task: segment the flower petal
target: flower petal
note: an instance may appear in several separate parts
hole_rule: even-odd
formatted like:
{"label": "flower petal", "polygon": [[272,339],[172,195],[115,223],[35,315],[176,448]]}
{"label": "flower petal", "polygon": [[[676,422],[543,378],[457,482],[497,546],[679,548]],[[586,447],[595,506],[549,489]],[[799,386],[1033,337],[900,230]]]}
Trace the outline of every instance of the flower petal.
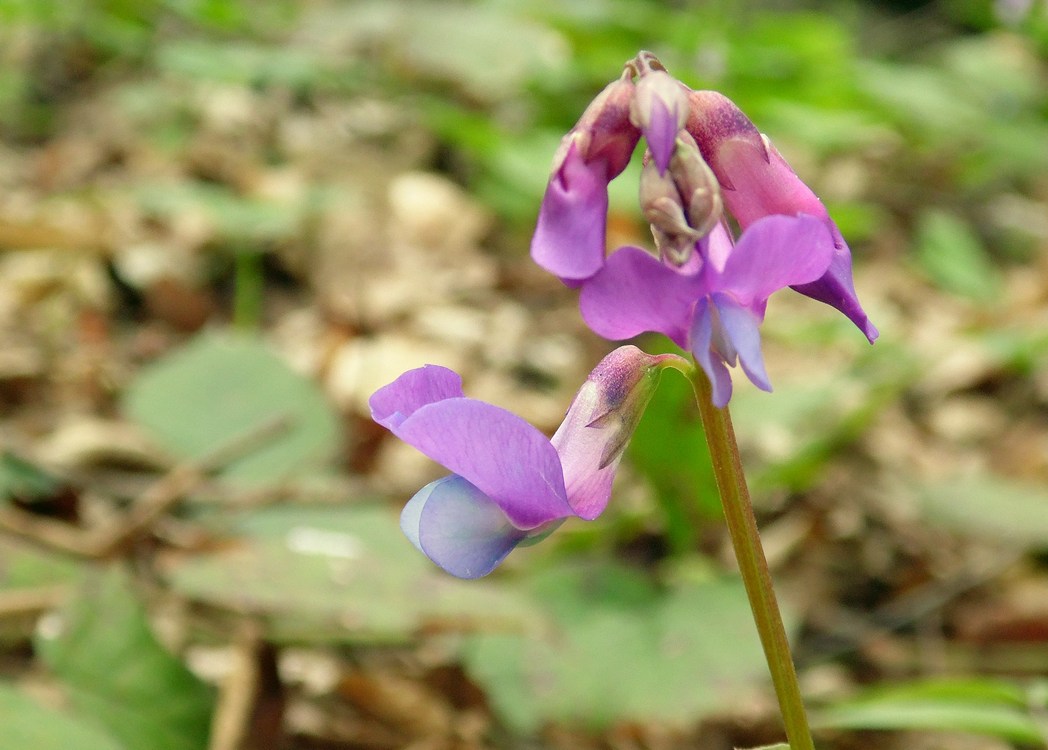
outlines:
{"label": "flower petal", "polygon": [[604,263],[608,204],[607,186],[609,180],[607,163],[602,158],[586,164],[577,145],[572,143],[560,167],[551,177],[543,199],[531,245],[531,256],[536,263],[568,283],[589,278],[597,272]]}
{"label": "flower petal", "polygon": [[423,406],[446,399],[463,397],[462,382],[461,377],[452,370],[436,365],[427,365],[403,373],[393,382],[381,388],[370,397],[369,404],[373,420],[394,432],[402,422]]}
{"label": "flower petal", "polygon": [[676,146],[676,137],[686,121],[688,112],[688,93],[684,86],[664,71],[653,71],[642,77],[636,85],[636,90],[631,102],[630,115],[631,122],[642,130],[660,174],[665,174]]}
{"label": "flower petal", "polygon": [[750,310],[740,305],[725,294],[713,294],[711,298],[717,309],[717,315],[726,337],[731,343],[738,357],[739,363],[750,380],[759,388],[766,391],[772,390],[762,356],[759,328],[760,318]]}
{"label": "flower petal", "polygon": [[682,347],[687,345],[687,332],[691,306],[703,291],[702,274],[688,275],[673,270],[639,248],[626,246],[611,254],[602,270],[584,284],[580,296],[580,310],[585,321],[595,333],[613,340],[623,340],[647,331],[662,332]]}
{"label": "flower petal", "polygon": [[691,328],[691,348],[696,360],[709,378],[712,386],[712,401],[716,407],[722,408],[727,405],[732,394],[732,384],[729,372],[723,360],[713,347],[713,319],[709,298],[705,297],[697,302]]}
{"label": "flower petal", "polygon": [[457,577],[471,579],[487,575],[526,537],[527,533],[514,527],[497,504],[463,477],[452,475],[426,485],[406,505],[401,516],[401,527],[412,542],[437,565]]}
{"label": "flower petal", "polygon": [[744,232],[725,263],[719,278],[714,284],[718,290],[730,292],[741,305],[748,306],[763,303],[773,292],[790,285],[808,283],[820,278],[826,271],[833,257],[834,245],[832,236],[823,221],[813,216],[777,216],[764,217],[750,225]]}
{"label": "flower petal", "polygon": [[871,322],[859,302],[853,283],[851,257],[848,247],[835,224],[831,223],[831,231],[835,247],[832,259],[828,269],[823,276],[814,282],[792,285],[795,290],[818,301],[828,304],[841,312],[859,328],[872,344],[879,336],[878,330]]}
{"label": "flower petal", "polygon": [[453,398],[423,406],[392,431],[401,439],[453,472],[465,478],[496,503],[515,526],[527,530],[557,518],[574,515],[567,501],[560,458],[545,435],[521,418],[499,407],[469,398]]}
{"label": "flower petal", "polygon": [[587,520],[595,519],[607,506],[616,469],[639,421],[657,386],[662,362],[677,355],[650,355],[633,346],[623,346],[608,354],[590,374],[573,401],[562,423],[551,440],[561,458],[568,501],[578,516]]}

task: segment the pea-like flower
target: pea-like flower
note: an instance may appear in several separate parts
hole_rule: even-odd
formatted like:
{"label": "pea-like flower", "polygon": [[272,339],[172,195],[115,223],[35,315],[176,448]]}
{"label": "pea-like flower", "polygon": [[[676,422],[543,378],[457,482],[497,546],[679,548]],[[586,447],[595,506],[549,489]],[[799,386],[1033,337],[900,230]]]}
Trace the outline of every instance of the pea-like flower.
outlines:
{"label": "pea-like flower", "polygon": [[[584,284],[579,301],[583,317],[596,333],[610,339],[627,339],[646,331],[662,332],[680,346],[689,349],[712,382],[714,405],[724,407],[731,397],[732,384],[727,367],[738,363],[751,381],[763,390],[772,390],[761,353],[759,327],[764,318],[767,300],[774,292],[787,286],[809,283],[822,277],[831,261],[834,249],[833,236],[823,221],[815,216],[767,216],[752,223],[734,247],[723,224],[715,228],[706,239],[704,262],[688,269],[676,268],[635,247],[623,247],[611,255],[603,269]],[[796,247],[806,247],[806,252],[798,256]]]}
{"label": "pea-like flower", "polygon": [[[830,265],[821,277],[809,283],[793,285],[798,292],[834,307],[846,315],[866,336],[872,344],[879,332],[869,320],[858,299],[854,288],[850,250],[838,228],[817,196],[796,174],[771,143],[730,99],[715,91],[691,91],[691,113],[686,127],[721,184],[724,204],[743,229],[765,216],[807,214],[821,219],[833,235],[834,251]],[[800,247],[795,252],[802,255],[806,248]]]}
{"label": "pea-like flower", "polygon": [[[670,76],[653,56],[643,52],[627,64],[623,76],[601,93],[562,143],[540,211],[531,249],[533,260],[572,287],[585,286],[607,263],[606,232],[609,181],[622,172],[642,134],[647,144],[640,188],[641,209],[650,223],[661,260],[686,274],[704,261],[711,232],[727,218],[744,231],[763,218],[809,216],[821,221],[832,239],[832,254],[820,277],[790,284],[799,292],[841,310],[873,343],[879,334],[861,306],[854,287],[850,249],[823,204],[812,190],[796,175],[772,144],[733,102],[716,91],[694,91]],[[788,254],[801,269],[821,260],[821,250],[798,244]]]}
{"label": "pea-like flower", "polygon": [[451,370],[431,365],[408,371],[370,397],[372,419],[453,473],[422,488],[407,504],[401,515],[401,528],[412,543],[442,569],[461,578],[478,578],[491,572],[517,545],[543,537],[569,516],[592,521],[606,508],[617,465],[657,384],[660,370],[682,361],[674,355],[649,355],[632,346],[623,346],[606,356],[586,379],[552,439],[510,411],[463,395],[461,377]]}

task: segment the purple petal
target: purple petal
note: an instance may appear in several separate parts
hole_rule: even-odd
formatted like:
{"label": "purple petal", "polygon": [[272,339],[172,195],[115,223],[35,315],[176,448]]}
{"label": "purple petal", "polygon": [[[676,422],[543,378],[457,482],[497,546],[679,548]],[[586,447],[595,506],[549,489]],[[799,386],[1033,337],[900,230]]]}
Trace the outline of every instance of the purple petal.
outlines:
{"label": "purple petal", "polygon": [[568,500],[577,515],[590,521],[602,513],[608,503],[616,469],[636,426],[657,386],[659,375],[659,363],[672,355],[651,356],[634,346],[623,346],[608,354],[590,374],[574,399],[562,423],[551,440],[561,458]]}
{"label": "purple petal", "polygon": [[687,121],[688,105],[688,89],[664,71],[654,71],[642,76],[636,86],[635,93],[630,103],[630,120],[642,130],[660,175],[665,173],[668,168],[676,146],[677,135]]}
{"label": "purple petal", "polygon": [[878,338],[879,332],[869,319],[858,300],[852,277],[851,255],[847,245],[836,226],[830,222],[835,247],[832,260],[826,273],[816,281],[803,284],[794,284],[793,288],[800,293],[827,304],[845,314],[864,334],[871,344]]}
{"label": "purple petal", "polygon": [[739,363],[750,380],[759,388],[766,391],[772,390],[766,371],[762,355],[759,328],[760,319],[750,310],[741,306],[726,295],[714,294],[711,298],[717,309],[717,315],[726,335],[737,354]]}
{"label": "purple petal", "polygon": [[811,216],[767,216],[753,223],[745,231],[724,265],[724,269],[715,285],[719,290],[728,291],[744,306],[763,303],[773,292],[793,284],[802,284],[814,281],[825,273],[833,257],[834,247],[832,236],[823,221]]}
{"label": "purple petal", "polygon": [[552,520],[574,514],[567,501],[560,459],[548,438],[521,418],[503,409],[474,399],[454,398],[430,404],[419,409],[392,431],[401,439],[453,472],[465,478],[496,503],[515,526],[527,530]]}
{"label": "purple petal", "polygon": [[624,247],[612,254],[602,270],[584,284],[580,296],[580,308],[583,318],[592,330],[603,337],[615,340],[627,339],[646,331],[661,332],[681,346],[686,346],[691,306],[704,290],[701,274],[686,275],[669,268],[641,249],[634,247]]}
{"label": "purple petal", "polygon": [[560,167],[550,179],[541,206],[531,245],[531,256],[536,263],[568,283],[589,278],[603,266],[606,247],[606,230],[608,207],[608,165],[602,160],[584,163],[577,145],[573,143]]}
{"label": "purple petal", "polygon": [[463,396],[461,377],[453,371],[443,367],[434,365],[425,366],[405,372],[394,381],[375,392],[369,399],[372,419],[381,425],[394,432],[399,425],[421,407],[436,402],[451,398],[459,398]]}
{"label": "purple petal", "polygon": [[680,128],[679,120],[677,114],[669,110],[663,100],[657,98],[653,100],[650,120],[644,130],[644,134],[653,158],[660,174],[664,174],[668,168],[676,145],[676,135]]}
{"label": "purple petal", "polygon": [[833,257],[825,276],[813,283],[790,282],[799,292],[830,305],[845,314],[867,337],[871,343],[877,338],[878,332],[861,307],[853,286],[850,250],[820,199],[794,172],[772,144],[764,140],[759,148],[748,131],[748,136],[716,141],[716,160],[709,161],[721,182],[734,188],[721,192],[725,205],[745,230],[763,217],[778,214],[790,216],[805,214],[821,219],[832,235]]}
{"label": "purple petal", "polygon": [[691,341],[692,353],[710,380],[712,387],[712,400],[715,407],[722,408],[728,404],[732,393],[732,384],[729,372],[722,358],[713,348],[713,320],[709,298],[702,298],[696,305],[691,330]]}
{"label": "purple petal", "polygon": [[460,578],[473,579],[489,574],[526,536],[526,532],[514,527],[498,505],[468,481],[457,475],[451,475],[426,485],[406,505],[401,516],[401,528],[412,543],[445,571]]}

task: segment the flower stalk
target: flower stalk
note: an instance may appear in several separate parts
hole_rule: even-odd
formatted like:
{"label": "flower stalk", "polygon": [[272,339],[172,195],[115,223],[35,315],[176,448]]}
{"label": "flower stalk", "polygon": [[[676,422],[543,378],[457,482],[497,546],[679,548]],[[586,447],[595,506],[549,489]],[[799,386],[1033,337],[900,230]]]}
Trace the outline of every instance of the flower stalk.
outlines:
{"label": "flower stalk", "polygon": [[701,368],[692,368],[690,379],[694,389],[710,452],[727,525],[741,574],[770,672],[791,750],[815,750],[789,645],[760,538],[728,408],[714,407],[712,385]]}

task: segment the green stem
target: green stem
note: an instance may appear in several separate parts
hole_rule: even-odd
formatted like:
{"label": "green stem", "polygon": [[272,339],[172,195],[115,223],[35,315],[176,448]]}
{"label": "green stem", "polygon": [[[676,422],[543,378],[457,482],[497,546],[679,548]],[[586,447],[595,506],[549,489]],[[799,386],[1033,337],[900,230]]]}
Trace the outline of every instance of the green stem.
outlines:
{"label": "green stem", "polygon": [[261,254],[241,248],[236,251],[235,259],[233,313],[233,326],[242,330],[257,329],[261,320],[264,284]]}
{"label": "green stem", "polygon": [[744,584],[770,671],[791,750],[815,750],[791,653],[760,538],[729,412],[713,406],[711,385],[704,372],[697,367],[692,370],[691,378],[705,431],[728,528]]}

